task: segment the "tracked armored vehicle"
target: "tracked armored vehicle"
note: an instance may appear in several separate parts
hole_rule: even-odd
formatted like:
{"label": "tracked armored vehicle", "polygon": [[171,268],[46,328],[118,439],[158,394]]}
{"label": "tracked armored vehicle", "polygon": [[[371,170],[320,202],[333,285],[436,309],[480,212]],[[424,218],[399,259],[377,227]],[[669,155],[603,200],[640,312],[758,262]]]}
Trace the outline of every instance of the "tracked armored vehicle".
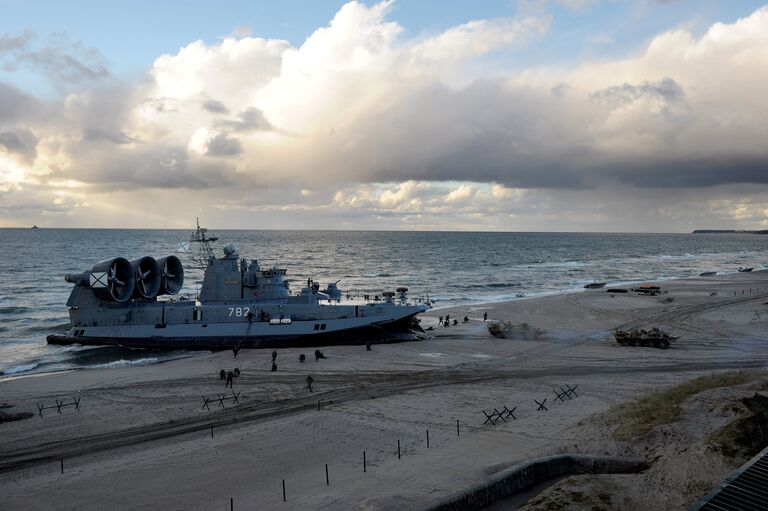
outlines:
{"label": "tracked armored vehicle", "polygon": [[116,345],[135,348],[164,349],[195,349],[262,348],[418,340],[425,337],[414,318],[429,307],[428,303],[416,303],[408,299],[406,287],[376,296],[373,301],[355,303],[344,301],[336,281],[322,291],[319,284],[307,278],[307,285],[297,293],[291,293],[285,269],[276,267],[262,268],[256,260],[241,259],[233,245],[224,246],[222,257],[216,257],[208,243],[216,239],[207,237],[199,225],[193,240],[199,242],[204,275],[199,295],[191,297],[179,296],[183,284],[184,270],[181,260],[173,255],[157,259],[147,256],[131,260],[117,257],[98,262],[88,272],[66,275],[65,280],[74,286],[67,302],[71,326],[66,332],[49,335],[46,340],[51,344]]}
{"label": "tracked armored vehicle", "polygon": [[662,349],[668,349],[672,342],[676,341],[679,337],[673,336],[657,328],[652,328],[651,330],[639,329],[634,329],[623,331],[618,329],[614,334],[616,340],[620,345],[652,347]]}

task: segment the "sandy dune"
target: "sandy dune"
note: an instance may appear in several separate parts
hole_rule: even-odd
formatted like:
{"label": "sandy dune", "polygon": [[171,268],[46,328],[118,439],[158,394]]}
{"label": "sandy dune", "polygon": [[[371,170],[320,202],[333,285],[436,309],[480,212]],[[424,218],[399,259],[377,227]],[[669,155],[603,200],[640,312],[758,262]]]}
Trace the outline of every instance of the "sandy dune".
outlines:
{"label": "sandy dune", "polygon": [[[277,373],[269,373],[270,351],[242,351],[235,361],[231,352],[206,354],[152,366],[93,370],[8,379],[0,382],[0,401],[14,405],[12,411],[34,411],[35,418],[0,425],[0,509],[228,509],[232,497],[236,509],[424,509],[449,493],[480,480],[518,460],[558,452],[616,452],[622,449],[604,436],[586,437],[578,423],[628,398],[698,375],[726,369],[765,368],[768,346],[768,272],[661,282],[675,302],[663,305],[654,297],[609,294],[602,290],[479,306],[432,310],[422,324],[434,327],[432,341],[390,345],[330,347],[323,349],[328,358],[315,363],[310,350],[279,349]],[[609,336],[615,327],[660,326],[681,337],[670,350],[620,347]],[[492,338],[481,320],[484,311],[493,319],[523,322],[548,331],[543,340],[527,341]],[[237,367],[244,373],[235,383],[240,405],[202,409],[203,397],[230,392],[218,378],[219,369]],[[517,406],[516,420],[494,426],[483,424],[482,409]],[[81,397],[81,409],[47,410],[40,419],[35,403]],[[580,398],[558,402],[552,390],[564,384],[578,385]],[[469,314],[471,323],[447,328],[436,325],[439,314],[460,318]],[[537,411],[534,401],[546,398],[549,411]],[[305,377],[314,377],[314,393],[305,389]],[[706,475],[716,481],[730,467]],[[330,486],[325,485],[325,463],[329,466]],[[302,351],[308,355],[305,365],[297,360]],[[286,486],[286,502],[282,501],[282,479]]]}

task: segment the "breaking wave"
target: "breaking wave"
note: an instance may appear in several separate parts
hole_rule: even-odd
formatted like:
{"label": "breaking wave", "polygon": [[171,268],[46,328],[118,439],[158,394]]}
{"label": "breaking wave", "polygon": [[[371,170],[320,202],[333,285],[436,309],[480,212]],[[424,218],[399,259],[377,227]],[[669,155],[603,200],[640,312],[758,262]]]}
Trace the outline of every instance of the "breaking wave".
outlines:
{"label": "breaking wave", "polygon": [[4,369],[0,369],[0,374],[7,375],[18,374],[30,371],[38,367],[40,363],[36,362],[31,362],[33,363],[24,364]]}

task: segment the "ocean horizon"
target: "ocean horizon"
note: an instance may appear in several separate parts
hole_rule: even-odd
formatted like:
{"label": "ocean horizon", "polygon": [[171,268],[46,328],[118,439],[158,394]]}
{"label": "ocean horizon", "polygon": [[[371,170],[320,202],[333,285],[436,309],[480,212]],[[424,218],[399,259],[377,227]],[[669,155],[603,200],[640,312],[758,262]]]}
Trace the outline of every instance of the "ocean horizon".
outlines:
{"label": "ocean horizon", "polygon": [[[734,272],[741,266],[768,267],[768,237],[752,234],[512,232],[480,231],[269,230],[211,229],[209,234],[218,236],[217,250],[232,242],[243,258],[258,259],[261,265],[286,267],[295,292],[309,276],[323,285],[340,279],[339,286],[344,294],[374,294],[401,286],[409,287],[411,296],[435,299],[437,307],[486,303],[581,291],[586,283],[598,281],[616,284],[697,276],[703,271]],[[72,286],[64,281],[64,274],[88,271],[97,261],[116,256],[131,258],[147,255],[158,257],[176,252],[178,243],[189,239],[191,230],[166,229],[45,228],[0,228],[0,370],[4,376],[95,367],[116,367],[153,363],[190,354],[185,352],[163,353],[124,349],[48,346],[44,336],[68,328],[66,301]],[[203,278],[199,269],[192,268],[189,254],[179,254],[185,264],[184,294],[194,295]]]}

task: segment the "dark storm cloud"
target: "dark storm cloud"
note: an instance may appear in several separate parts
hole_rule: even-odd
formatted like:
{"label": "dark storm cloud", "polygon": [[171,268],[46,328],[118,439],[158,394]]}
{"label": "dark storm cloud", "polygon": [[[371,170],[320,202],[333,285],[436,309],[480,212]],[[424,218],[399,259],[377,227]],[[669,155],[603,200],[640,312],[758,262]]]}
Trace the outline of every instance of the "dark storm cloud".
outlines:
{"label": "dark storm cloud", "polygon": [[210,140],[207,146],[207,150],[205,154],[208,156],[213,156],[222,157],[235,156],[242,153],[242,147],[238,139],[232,138],[226,133],[219,133]]}
{"label": "dark storm cloud", "polygon": [[652,159],[637,162],[625,161],[609,167],[604,167],[596,171],[596,176],[602,176],[622,183],[645,188],[702,188],[733,184],[768,184],[768,157],[746,157],[741,155],[719,157],[678,159]]}
{"label": "dark storm cloud", "polygon": [[[702,148],[709,138],[722,142],[717,132],[695,133],[700,138],[694,142],[678,142],[678,138],[686,137],[691,115],[684,91],[674,79],[666,78],[656,82],[626,83],[580,95],[568,86],[558,86],[556,91],[537,91],[513,87],[501,80],[479,81],[462,90],[452,90],[442,86],[433,86],[376,115],[367,118],[353,131],[358,140],[357,159],[346,156],[346,162],[358,170],[356,178],[364,182],[383,182],[407,180],[496,182],[510,187],[573,190],[597,188],[607,184],[649,188],[696,188],[739,183],[768,183],[768,154],[745,157],[734,151],[723,154],[717,149]],[[644,99],[653,99],[627,113],[614,110]],[[656,146],[655,150],[638,151],[633,147],[641,144]],[[605,151],[614,144],[623,149]],[[728,132],[722,135],[732,139],[735,134]]]}
{"label": "dark storm cloud", "polygon": [[265,131],[274,129],[272,125],[260,109],[253,107],[249,107],[237,113],[237,120],[225,120],[217,122],[217,126],[234,131],[256,131],[258,130]]}

